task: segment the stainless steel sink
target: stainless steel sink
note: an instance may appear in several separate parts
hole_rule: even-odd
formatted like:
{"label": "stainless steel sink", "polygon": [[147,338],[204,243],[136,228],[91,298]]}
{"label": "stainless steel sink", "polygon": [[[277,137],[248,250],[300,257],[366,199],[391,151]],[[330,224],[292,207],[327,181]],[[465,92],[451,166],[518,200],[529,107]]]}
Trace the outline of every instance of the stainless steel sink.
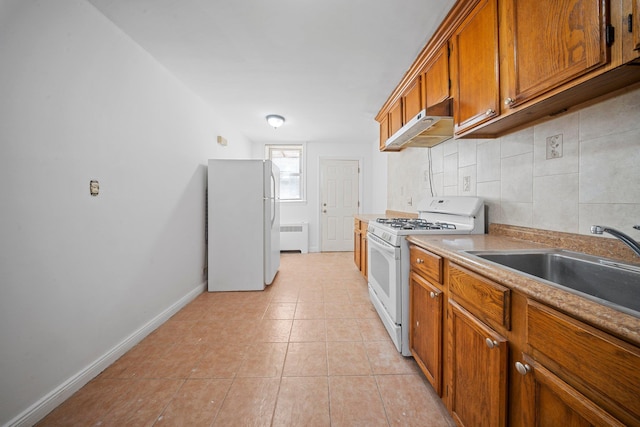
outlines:
{"label": "stainless steel sink", "polygon": [[534,276],[554,286],[582,296],[640,318],[640,267],[629,264],[620,263],[613,260],[562,250],[537,250],[535,251],[465,251],[467,253],[526,275]]}

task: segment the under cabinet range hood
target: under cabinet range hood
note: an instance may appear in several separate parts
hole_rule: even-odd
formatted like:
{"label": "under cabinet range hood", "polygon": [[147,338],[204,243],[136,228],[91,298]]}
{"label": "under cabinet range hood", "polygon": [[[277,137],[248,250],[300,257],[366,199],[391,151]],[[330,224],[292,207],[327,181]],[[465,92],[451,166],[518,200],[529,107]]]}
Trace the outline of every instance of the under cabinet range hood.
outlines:
{"label": "under cabinet range hood", "polygon": [[432,147],[453,137],[453,118],[451,115],[451,108],[452,100],[449,99],[431,108],[422,110],[407,123],[385,141],[385,147],[391,149],[399,149],[402,147]]}

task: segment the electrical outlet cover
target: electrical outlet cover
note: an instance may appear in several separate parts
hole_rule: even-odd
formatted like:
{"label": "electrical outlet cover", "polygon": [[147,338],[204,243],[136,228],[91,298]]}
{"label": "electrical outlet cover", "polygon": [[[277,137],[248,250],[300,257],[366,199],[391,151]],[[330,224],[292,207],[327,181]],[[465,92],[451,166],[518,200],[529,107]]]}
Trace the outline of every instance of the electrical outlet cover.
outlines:
{"label": "electrical outlet cover", "polygon": [[546,159],[550,159],[561,158],[563,155],[563,135],[561,134],[550,136],[546,138]]}

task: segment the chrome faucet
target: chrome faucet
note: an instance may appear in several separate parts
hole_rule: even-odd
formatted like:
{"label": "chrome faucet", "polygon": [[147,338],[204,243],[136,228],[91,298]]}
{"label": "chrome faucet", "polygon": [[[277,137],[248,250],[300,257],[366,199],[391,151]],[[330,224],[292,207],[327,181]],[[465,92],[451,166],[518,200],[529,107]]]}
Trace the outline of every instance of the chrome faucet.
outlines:
{"label": "chrome faucet", "polygon": [[[619,231],[612,228],[595,225],[591,225],[591,234],[602,234],[605,232],[614,236],[619,239],[632,249],[640,257],[640,243],[636,241],[629,236]],[[633,228],[640,231],[640,225],[634,225]]]}

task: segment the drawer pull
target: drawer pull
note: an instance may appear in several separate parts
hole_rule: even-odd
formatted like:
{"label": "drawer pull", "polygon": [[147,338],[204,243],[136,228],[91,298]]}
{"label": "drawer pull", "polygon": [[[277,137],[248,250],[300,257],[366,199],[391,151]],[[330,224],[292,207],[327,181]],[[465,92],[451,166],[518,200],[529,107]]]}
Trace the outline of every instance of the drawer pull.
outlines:
{"label": "drawer pull", "polygon": [[499,344],[498,342],[493,340],[490,338],[486,338],[485,343],[486,341],[487,346],[491,349],[493,349],[499,346]]}
{"label": "drawer pull", "polygon": [[515,365],[517,372],[524,376],[525,375],[527,375],[532,370],[530,365],[521,363],[522,362],[516,362]]}
{"label": "drawer pull", "polygon": [[424,260],[423,260],[419,258],[417,258],[416,261],[417,264],[424,264]]}

